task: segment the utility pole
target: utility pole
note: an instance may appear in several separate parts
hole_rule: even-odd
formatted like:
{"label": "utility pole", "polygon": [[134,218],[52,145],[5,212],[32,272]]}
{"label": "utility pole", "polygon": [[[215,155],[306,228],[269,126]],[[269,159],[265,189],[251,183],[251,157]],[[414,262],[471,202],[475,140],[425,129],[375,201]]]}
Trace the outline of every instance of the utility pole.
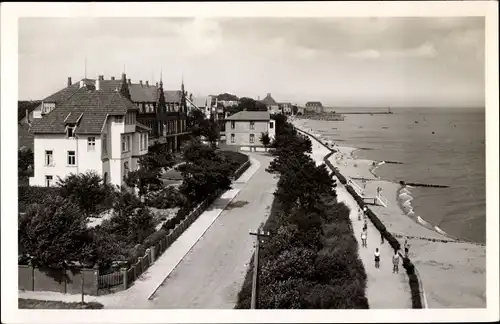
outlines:
{"label": "utility pole", "polygon": [[253,277],[252,286],[251,305],[251,309],[257,309],[258,305],[257,306],[258,296],[258,286],[259,264],[259,251],[261,240],[261,238],[270,238],[270,232],[264,232],[263,228],[264,224],[261,223],[258,230],[255,233],[250,230],[249,234],[255,236],[256,236],[255,248],[254,257],[254,262]]}

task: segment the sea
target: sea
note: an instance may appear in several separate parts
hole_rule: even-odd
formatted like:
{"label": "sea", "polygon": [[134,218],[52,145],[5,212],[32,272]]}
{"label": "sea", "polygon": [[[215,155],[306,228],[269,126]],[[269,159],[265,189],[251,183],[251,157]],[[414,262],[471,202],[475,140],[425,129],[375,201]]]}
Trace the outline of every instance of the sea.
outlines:
{"label": "sea", "polygon": [[[399,196],[400,203],[410,207],[414,214],[453,237],[479,243],[486,243],[485,152],[485,108],[424,108],[406,109],[392,109],[393,114],[345,114],[345,121],[322,121],[308,120],[306,125],[338,145],[359,148],[354,154],[356,158],[369,160],[401,162],[401,164],[382,164],[371,171],[381,179],[399,183],[399,181],[448,186],[448,188],[413,187]],[[359,113],[364,110],[356,109]],[[340,108],[337,112],[344,112]]]}

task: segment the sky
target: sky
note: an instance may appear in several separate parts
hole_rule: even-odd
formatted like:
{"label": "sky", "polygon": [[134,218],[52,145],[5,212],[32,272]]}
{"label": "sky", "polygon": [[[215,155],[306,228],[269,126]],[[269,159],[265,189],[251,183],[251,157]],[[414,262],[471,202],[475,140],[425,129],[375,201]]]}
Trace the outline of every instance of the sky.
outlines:
{"label": "sky", "polygon": [[165,89],[179,89],[183,78],[187,91],[197,96],[228,92],[236,95],[263,99],[269,92],[277,102],[291,102],[302,105],[307,101],[321,101],[325,106],[338,107],[484,107],[485,95],[484,69],[485,61],[485,26],[483,17],[351,18],[326,18],[19,18],[19,100],[42,99],[64,87],[71,75],[73,82],[84,77],[94,78],[99,75],[120,77],[123,70],[134,83],[140,80],[157,83],[162,75]]}

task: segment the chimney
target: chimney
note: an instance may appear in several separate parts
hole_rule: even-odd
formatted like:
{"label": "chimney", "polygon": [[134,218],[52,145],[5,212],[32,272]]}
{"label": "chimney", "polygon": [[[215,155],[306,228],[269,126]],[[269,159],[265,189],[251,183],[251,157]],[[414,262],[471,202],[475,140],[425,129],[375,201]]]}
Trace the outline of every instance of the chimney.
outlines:
{"label": "chimney", "polygon": [[143,84],[143,81],[141,79],[140,82],[139,82],[142,88]]}
{"label": "chimney", "polygon": [[159,84],[157,83],[159,82],[156,82],[156,86],[157,88]]}
{"label": "chimney", "polygon": [[95,89],[96,91],[100,90],[101,75],[100,77],[99,75],[95,83]]}
{"label": "chimney", "polygon": [[99,75],[98,78],[98,80],[103,81],[104,80],[104,76],[103,75]]}
{"label": "chimney", "polygon": [[128,83],[130,86],[131,82],[131,79],[128,79]]}
{"label": "chimney", "polygon": [[115,77],[113,76],[112,75],[111,80],[115,80]]}
{"label": "chimney", "polygon": [[146,81],[146,87],[149,87],[149,81]]}
{"label": "chimney", "polygon": [[122,73],[122,80],[125,81],[126,81],[126,74],[124,73]]}
{"label": "chimney", "polygon": [[72,81],[71,77],[68,77],[67,85],[68,87],[72,85]]}

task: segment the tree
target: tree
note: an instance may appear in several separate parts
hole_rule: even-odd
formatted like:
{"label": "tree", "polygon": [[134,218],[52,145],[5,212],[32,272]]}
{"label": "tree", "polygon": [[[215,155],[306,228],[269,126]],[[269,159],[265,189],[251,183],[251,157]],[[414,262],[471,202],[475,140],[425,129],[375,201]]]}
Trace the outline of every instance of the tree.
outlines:
{"label": "tree", "polygon": [[98,209],[101,204],[105,203],[110,196],[112,192],[111,186],[103,182],[103,179],[94,171],[89,171],[85,173],[71,174],[63,179],[59,178],[57,184],[59,187],[61,196],[76,204],[83,211],[87,217],[99,211]]}
{"label": "tree", "polygon": [[299,114],[298,113],[298,107],[296,105],[292,105],[292,113],[295,115]]}
{"label": "tree", "polygon": [[160,173],[163,169],[167,169],[173,166],[175,162],[172,155],[168,150],[168,146],[164,143],[157,143],[149,147],[147,154],[140,157],[139,162],[140,167],[152,172],[156,172]]}
{"label": "tree", "polygon": [[201,110],[197,109],[192,109],[189,114],[188,114],[186,123],[189,131],[193,131],[193,128],[200,125],[202,121],[206,118],[204,113]]}
{"label": "tree", "polygon": [[216,153],[214,148],[204,144],[198,140],[194,140],[186,145],[183,152],[186,163],[182,171],[182,174],[184,179],[180,189],[182,193],[186,195],[190,200],[196,202],[201,201],[213,194],[219,189],[229,189],[231,182],[231,164],[227,162],[220,156]]}
{"label": "tree", "polygon": [[126,177],[125,180],[126,185],[132,188],[137,187],[139,191],[139,195],[142,196],[146,195],[150,190],[159,190],[163,188],[163,183],[160,178],[160,169],[153,169],[141,168],[138,170],[129,172]]}
{"label": "tree", "polygon": [[20,149],[18,152],[18,177],[24,179],[28,177],[28,176],[32,174],[34,162],[34,155],[31,149],[27,148],[28,149]]}
{"label": "tree", "polygon": [[34,265],[42,267],[57,268],[67,268],[70,262],[77,261],[82,263],[86,263],[93,258],[92,245],[92,239],[89,231],[86,226],[87,221],[76,204],[61,197],[53,199],[49,199],[43,204],[33,204],[28,207],[25,214],[19,217],[18,239],[19,241],[19,253],[30,256]]}
{"label": "tree", "polygon": [[253,98],[243,97],[239,100],[239,103],[237,107],[238,111],[267,111],[266,107],[262,102],[254,100]]}
{"label": "tree", "polygon": [[261,134],[260,141],[264,146],[267,151],[267,147],[270,145],[271,141],[270,137],[269,136],[268,132],[263,133]]}

